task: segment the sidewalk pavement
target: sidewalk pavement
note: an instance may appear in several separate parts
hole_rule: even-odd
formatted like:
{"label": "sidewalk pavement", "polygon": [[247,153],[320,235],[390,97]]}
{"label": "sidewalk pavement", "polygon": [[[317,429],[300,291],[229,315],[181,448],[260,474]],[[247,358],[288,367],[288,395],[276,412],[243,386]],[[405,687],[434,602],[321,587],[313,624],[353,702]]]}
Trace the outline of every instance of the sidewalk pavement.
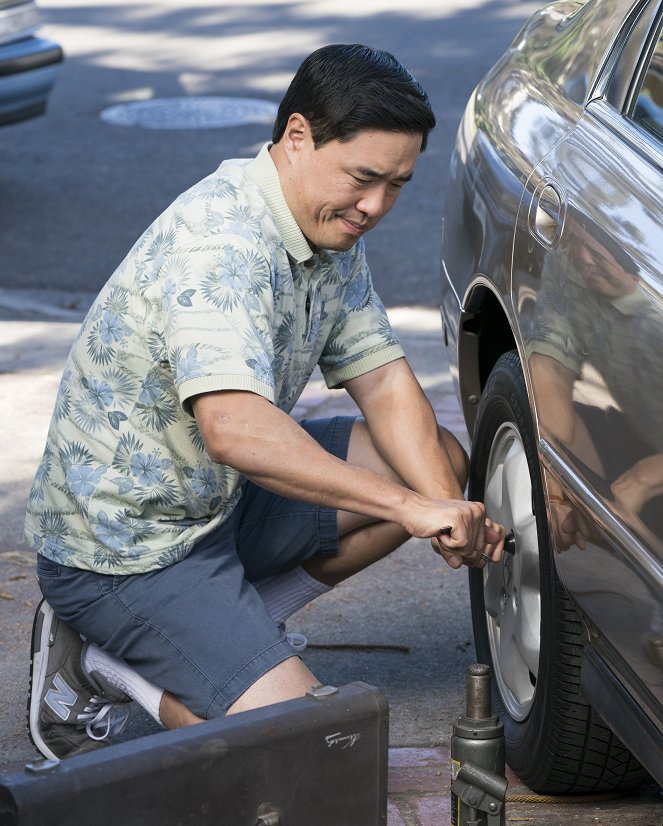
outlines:
{"label": "sidewalk pavement", "polygon": [[[35,754],[25,733],[24,716],[28,663],[27,649],[33,613],[39,597],[32,570],[33,558],[21,541],[25,499],[45,441],[51,410],[68,349],[93,295],[87,293],[35,292],[0,289],[0,453],[0,602],[3,660],[0,688],[4,701],[0,708],[0,773],[18,769]],[[451,659],[442,670],[456,672],[447,684],[442,673],[430,680],[433,664],[425,662],[423,672],[412,662],[390,666],[400,673],[402,685],[394,683],[390,697],[389,826],[429,826],[450,822],[448,735],[454,718],[462,712],[465,665],[472,661],[466,587],[456,576],[453,587],[443,593],[452,617],[447,622],[435,614],[432,627],[442,626]],[[388,310],[411,363],[431,401],[440,421],[467,446],[464,422],[454,394],[441,337],[439,313],[435,309],[405,307]],[[559,805],[539,800],[508,803],[507,823],[517,822],[537,826],[559,826],[570,823],[615,826],[627,821],[635,826],[663,826],[662,802],[658,788],[645,787],[638,795],[615,800]],[[356,600],[347,592],[327,601],[324,614],[309,606],[297,616],[297,628],[313,638],[321,623],[332,638],[346,639],[348,618],[370,625],[370,617],[357,616]],[[320,375],[315,373],[293,413],[297,417],[324,416],[357,412],[346,393],[328,391]],[[337,671],[336,685],[356,679],[372,682],[370,676],[348,670],[356,668],[356,660]],[[378,587],[401,588],[405,568],[397,554],[393,562],[393,587],[389,578]],[[387,643],[392,615],[385,605],[374,626]],[[531,793],[511,774],[509,795],[527,796]],[[421,628],[428,603],[421,598],[421,615],[411,621],[423,640],[428,639]],[[376,582],[358,577],[358,589],[370,596]],[[409,550],[408,566],[424,565]],[[421,570],[414,575],[413,590],[421,580]],[[313,650],[312,657],[324,657],[324,652]],[[453,626],[460,626],[457,638]]]}

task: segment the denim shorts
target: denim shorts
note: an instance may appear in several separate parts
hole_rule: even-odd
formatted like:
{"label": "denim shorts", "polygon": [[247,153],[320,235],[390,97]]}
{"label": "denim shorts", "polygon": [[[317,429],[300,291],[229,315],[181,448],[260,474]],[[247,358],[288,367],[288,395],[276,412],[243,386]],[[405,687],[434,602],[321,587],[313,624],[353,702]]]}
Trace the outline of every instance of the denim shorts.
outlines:
{"label": "denim shorts", "polygon": [[[200,718],[220,717],[261,676],[294,653],[283,632],[274,624],[252,582],[290,570],[316,554],[338,553],[337,511],[279,497],[249,482],[244,485],[241,500],[231,518],[195,546],[186,558],[163,569],[126,576],[108,575],[67,567],[38,555],[38,576],[42,592],[54,611],[87,639],[131,664],[142,676],[174,695]],[[345,460],[354,417],[302,421],[302,426],[331,454]]]}

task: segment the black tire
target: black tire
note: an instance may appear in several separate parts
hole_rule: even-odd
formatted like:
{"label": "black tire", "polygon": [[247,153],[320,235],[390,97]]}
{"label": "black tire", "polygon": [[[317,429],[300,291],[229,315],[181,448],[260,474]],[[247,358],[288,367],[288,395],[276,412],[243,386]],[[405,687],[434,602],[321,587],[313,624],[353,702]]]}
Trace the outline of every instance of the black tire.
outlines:
{"label": "black tire", "polygon": [[[514,350],[503,355],[492,370],[481,399],[474,433],[468,498],[486,502],[489,516],[516,530],[516,553],[483,570],[470,570],[470,596],[477,658],[492,667],[492,709],[504,721],[507,763],[530,789],[543,794],[585,794],[637,787],[648,775],[587,703],[580,691],[580,663],[586,638],[582,622],[556,574],[550,547],[546,509],[531,413],[519,357]],[[503,493],[513,486],[513,504]]]}

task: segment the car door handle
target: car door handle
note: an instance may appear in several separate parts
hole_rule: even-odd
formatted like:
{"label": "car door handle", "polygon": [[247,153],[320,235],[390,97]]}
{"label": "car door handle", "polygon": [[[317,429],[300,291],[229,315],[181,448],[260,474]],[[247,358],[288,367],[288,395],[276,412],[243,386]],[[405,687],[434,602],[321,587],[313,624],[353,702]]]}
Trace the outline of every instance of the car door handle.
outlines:
{"label": "car door handle", "polygon": [[547,247],[552,248],[556,247],[562,235],[565,202],[563,197],[555,185],[549,179],[545,179],[537,186],[530,205],[529,216],[529,229],[533,236]]}

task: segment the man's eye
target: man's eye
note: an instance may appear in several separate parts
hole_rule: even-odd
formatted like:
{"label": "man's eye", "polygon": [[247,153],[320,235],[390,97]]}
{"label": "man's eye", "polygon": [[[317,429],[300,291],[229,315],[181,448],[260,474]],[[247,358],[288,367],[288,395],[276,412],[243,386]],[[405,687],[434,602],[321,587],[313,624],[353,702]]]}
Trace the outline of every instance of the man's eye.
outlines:
{"label": "man's eye", "polygon": [[352,176],[354,180],[357,184],[364,185],[370,184],[371,183],[371,179],[366,179],[355,176]]}

